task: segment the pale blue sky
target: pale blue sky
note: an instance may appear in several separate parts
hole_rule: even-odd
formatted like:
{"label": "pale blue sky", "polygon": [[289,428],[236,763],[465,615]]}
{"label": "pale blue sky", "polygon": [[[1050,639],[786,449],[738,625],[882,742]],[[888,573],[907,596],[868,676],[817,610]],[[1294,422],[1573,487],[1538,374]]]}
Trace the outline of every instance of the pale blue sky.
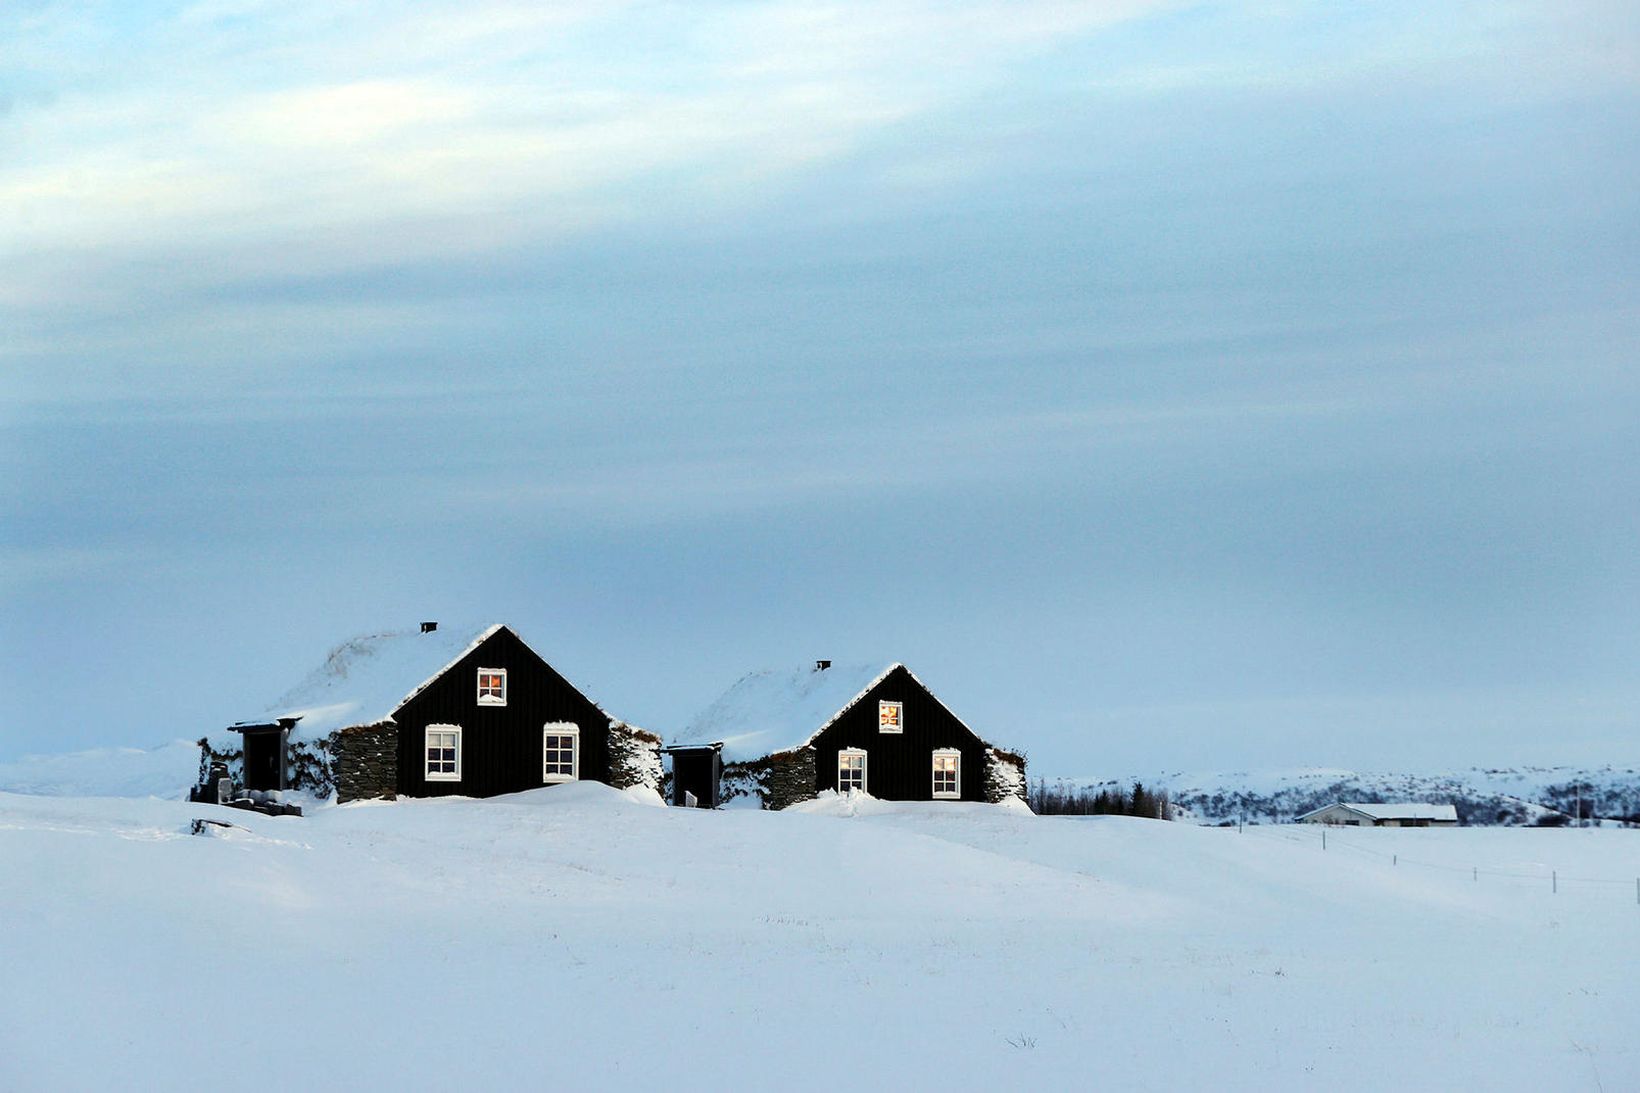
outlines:
{"label": "pale blue sky", "polygon": [[505,620],[610,709],[666,733],[752,667],[824,657],[903,659],[982,732],[1025,749],[1047,775],[1302,763],[1392,768],[1475,763],[1640,761],[1640,470],[1640,17],[1631,3],[1251,4],[329,4],[7,4],[0,33],[0,756],[186,737],[258,711],[343,636],[432,618]]}

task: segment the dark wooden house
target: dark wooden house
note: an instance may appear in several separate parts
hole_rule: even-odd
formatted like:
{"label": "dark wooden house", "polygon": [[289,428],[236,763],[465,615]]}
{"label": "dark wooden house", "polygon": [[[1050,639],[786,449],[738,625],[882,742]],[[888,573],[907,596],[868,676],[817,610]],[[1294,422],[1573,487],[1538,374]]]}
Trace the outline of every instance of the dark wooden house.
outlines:
{"label": "dark wooden house", "polygon": [[[674,790],[685,782],[698,799],[710,792],[721,797],[752,796],[766,808],[782,808],[825,791],[858,792],[889,800],[1023,801],[1025,794],[1024,757],[986,741],[955,715],[904,665],[840,665],[821,660],[795,672],[758,671],[743,678],[677,735],[669,750],[674,756]],[[704,791],[696,785],[704,774],[690,749],[720,748],[725,789]]]}
{"label": "dark wooden house", "polygon": [[323,795],[333,786],[340,801],[374,797],[458,795],[484,797],[583,779],[623,787],[660,784],[659,738],[611,716],[567,681],[505,624],[460,632],[425,622],[419,629],[363,636],[339,645],[309,678],[272,705],[266,718],[233,726],[244,737],[238,763],[247,789],[303,789]]}

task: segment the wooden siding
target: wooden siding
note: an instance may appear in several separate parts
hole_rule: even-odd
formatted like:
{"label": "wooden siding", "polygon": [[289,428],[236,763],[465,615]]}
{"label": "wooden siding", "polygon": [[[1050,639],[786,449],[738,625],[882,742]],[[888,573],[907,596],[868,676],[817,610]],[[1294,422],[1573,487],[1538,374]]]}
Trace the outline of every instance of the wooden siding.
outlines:
{"label": "wooden siding", "polygon": [[[836,789],[838,752],[843,749],[863,749],[867,754],[867,792],[876,797],[891,800],[933,800],[933,753],[940,748],[960,751],[960,800],[983,802],[986,744],[967,728],[941,702],[920,685],[904,667],[897,667],[816,739],[816,790]],[[903,725],[901,733],[882,733],[878,725],[879,701],[903,702]]]}
{"label": "wooden siding", "polygon": [[[543,787],[543,729],[548,722],[568,722],[579,726],[578,778],[608,782],[608,716],[507,629],[503,627],[394,713],[399,728],[398,757],[398,793],[407,796],[459,795],[481,797]],[[428,725],[451,724],[462,728],[460,781],[426,781],[424,735]],[[507,670],[506,706],[484,706],[477,703],[477,670],[481,667]]]}

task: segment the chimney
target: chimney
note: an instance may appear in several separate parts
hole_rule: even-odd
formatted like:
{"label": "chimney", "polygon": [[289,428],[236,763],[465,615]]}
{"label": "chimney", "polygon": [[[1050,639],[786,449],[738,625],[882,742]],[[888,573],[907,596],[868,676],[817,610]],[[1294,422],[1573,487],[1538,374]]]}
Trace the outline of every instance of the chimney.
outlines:
{"label": "chimney", "polygon": [[815,663],[815,672],[823,671],[829,668],[832,662],[829,660],[817,660]]}
{"label": "chimney", "polygon": [[425,621],[420,624],[421,633],[430,633],[436,631],[438,624],[436,621]]}

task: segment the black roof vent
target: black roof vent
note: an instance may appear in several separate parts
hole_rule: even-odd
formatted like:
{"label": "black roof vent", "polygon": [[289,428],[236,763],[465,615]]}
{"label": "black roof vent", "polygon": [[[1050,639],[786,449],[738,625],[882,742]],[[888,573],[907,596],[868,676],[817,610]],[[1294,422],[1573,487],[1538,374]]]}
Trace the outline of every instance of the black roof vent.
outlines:
{"label": "black roof vent", "polygon": [[438,624],[436,621],[425,621],[420,624],[421,633],[430,633],[436,631]]}
{"label": "black roof vent", "polygon": [[815,663],[815,671],[823,671],[829,668],[832,662],[829,660],[817,660]]}

